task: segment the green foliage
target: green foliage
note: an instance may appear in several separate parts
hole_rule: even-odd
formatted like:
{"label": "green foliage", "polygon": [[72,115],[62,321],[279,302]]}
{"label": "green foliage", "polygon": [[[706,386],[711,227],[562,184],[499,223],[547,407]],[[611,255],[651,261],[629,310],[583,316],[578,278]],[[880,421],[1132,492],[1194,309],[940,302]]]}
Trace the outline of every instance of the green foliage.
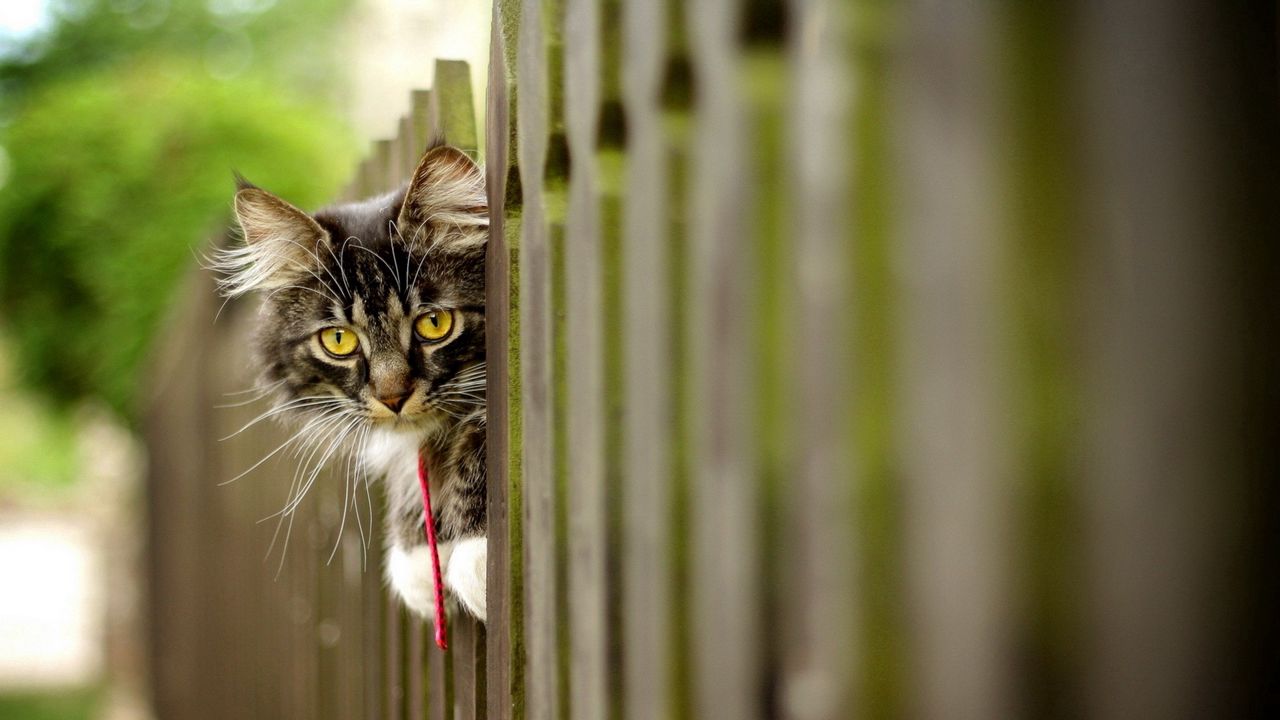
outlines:
{"label": "green foliage", "polygon": [[333,46],[342,12],[350,6],[352,0],[56,0],[50,3],[55,20],[47,32],[15,42],[0,38],[0,93],[11,110],[31,93],[65,79],[77,77],[143,54],[184,57],[196,60],[216,76],[250,70],[259,76],[276,78],[313,94],[335,97]]}
{"label": "green foliage", "polygon": [[340,95],[344,80],[335,70],[334,41],[348,0],[62,0],[50,4],[55,16],[47,30],[21,40],[0,38],[0,323],[17,379],[61,401],[96,395],[127,417],[132,416],[139,371],[160,321],[174,301],[175,286],[206,241],[229,223],[232,168],[304,205],[327,200],[347,175],[353,156],[351,138],[325,101]]}
{"label": "green foliage", "polygon": [[285,97],[278,87],[250,79],[214,80],[199,63],[160,53],[61,80],[29,97],[23,110],[0,135],[11,162],[0,201],[0,306],[19,377],[61,400],[96,394],[124,415],[131,417],[139,369],[159,322],[174,299],[175,285],[208,238],[229,223],[232,168],[305,206],[328,199],[349,171],[354,144],[325,108]]}

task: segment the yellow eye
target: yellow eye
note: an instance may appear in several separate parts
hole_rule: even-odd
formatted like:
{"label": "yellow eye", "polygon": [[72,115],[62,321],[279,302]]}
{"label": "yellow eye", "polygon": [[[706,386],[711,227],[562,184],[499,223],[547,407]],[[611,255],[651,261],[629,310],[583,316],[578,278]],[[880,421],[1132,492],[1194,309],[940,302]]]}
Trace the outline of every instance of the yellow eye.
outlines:
{"label": "yellow eye", "polygon": [[421,315],[416,319],[414,327],[417,334],[423,339],[429,341],[438,341],[448,336],[452,328],[453,322],[453,312],[448,310],[431,310]]}
{"label": "yellow eye", "polygon": [[322,345],[326,351],[336,356],[346,356],[355,352],[359,344],[356,334],[348,328],[336,327],[329,327],[320,331],[319,336]]}

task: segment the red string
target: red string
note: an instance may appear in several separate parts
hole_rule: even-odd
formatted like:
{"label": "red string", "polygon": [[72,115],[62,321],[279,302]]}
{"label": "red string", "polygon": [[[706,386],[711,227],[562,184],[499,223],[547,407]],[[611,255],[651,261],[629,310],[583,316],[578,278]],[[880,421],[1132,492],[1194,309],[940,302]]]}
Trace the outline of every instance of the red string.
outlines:
{"label": "red string", "polygon": [[437,543],[436,529],[431,504],[425,455],[420,452],[418,460],[418,476],[423,498],[425,534],[430,550],[434,583],[435,616],[434,621],[434,641],[441,650],[447,650],[447,632],[441,571]]}

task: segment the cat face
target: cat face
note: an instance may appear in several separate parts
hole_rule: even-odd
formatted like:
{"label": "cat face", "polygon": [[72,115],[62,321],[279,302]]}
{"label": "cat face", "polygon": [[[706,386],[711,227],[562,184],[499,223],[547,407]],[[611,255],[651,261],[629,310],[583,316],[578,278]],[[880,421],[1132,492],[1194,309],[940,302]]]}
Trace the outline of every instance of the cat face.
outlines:
{"label": "cat face", "polygon": [[423,428],[466,415],[484,403],[484,260],[488,219],[482,171],[461,151],[444,145],[427,151],[406,188],[358,203],[334,206],[309,215],[263,190],[246,184],[236,195],[236,212],[245,236],[245,246],[224,251],[217,260],[223,290],[228,296],[263,290],[262,316],[255,342],[266,382],[278,386],[285,396],[285,406],[312,416],[318,427],[372,424],[398,428]]}

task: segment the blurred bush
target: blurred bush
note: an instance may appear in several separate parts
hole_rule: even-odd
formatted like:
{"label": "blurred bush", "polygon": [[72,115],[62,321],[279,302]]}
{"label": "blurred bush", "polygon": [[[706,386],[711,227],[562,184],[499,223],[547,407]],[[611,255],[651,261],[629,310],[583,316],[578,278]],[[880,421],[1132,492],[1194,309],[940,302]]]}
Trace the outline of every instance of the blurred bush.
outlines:
{"label": "blurred bush", "polygon": [[[137,19],[155,3],[111,1],[66,4],[50,32],[15,50],[0,70],[6,124],[0,131],[0,146],[8,157],[0,167],[0,315],[17,378],[59,401],[98,396],[128,418],[138,391],[139,369],[161,318],[174,300],[176,281],[192,267],[203,244],[229,222],[233,169],[305,206],[329,198],[349,173],[355,144],[326,97],[342,79],[330,77],[328,93],[314,91],[330,45],[326,40],[343,2],[310,3],[228,0],[173,2],[159,22]],[[271,47],[255,57],[252,47]]]}

